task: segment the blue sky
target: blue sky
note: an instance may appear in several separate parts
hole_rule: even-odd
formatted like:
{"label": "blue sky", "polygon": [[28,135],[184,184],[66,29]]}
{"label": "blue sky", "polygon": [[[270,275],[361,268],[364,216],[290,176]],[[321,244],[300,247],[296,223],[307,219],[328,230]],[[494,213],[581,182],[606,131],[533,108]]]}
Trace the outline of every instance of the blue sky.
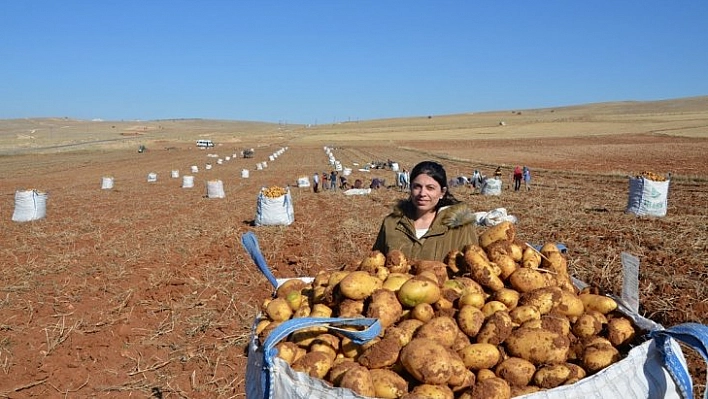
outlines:
{"label": "blue sky", "polygon": [[609,1],[503,1],[370,1],[106,0],[4,0],[0,2],[0,118],[55,117],[114,120],[198,118],[298,123],[328,123],[340,121],[548,107],[610,101],[642,101],[708,95],[708,1]]}

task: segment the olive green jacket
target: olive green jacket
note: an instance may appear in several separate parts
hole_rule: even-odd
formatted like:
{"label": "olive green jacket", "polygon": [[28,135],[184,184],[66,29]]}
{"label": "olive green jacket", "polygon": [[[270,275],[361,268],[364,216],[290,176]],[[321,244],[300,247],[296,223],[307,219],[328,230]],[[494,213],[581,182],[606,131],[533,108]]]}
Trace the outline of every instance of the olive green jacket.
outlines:
{"label": "olive green jacket", "polygon": [[385,254],[394,249],[401,250],[409,259],[422,260],[432,260],[443,261],[446,255],[453,250],[461,250],[466,244],[478,244],[478,238],[475,225],[475,215],[465,203],[459,203],[439,210],[429,229],[424,236],[419,239],[416,236],[413,220],[406,214],[405,209],[411,209],[410,202],[406,200],[398,203],[391,214],[385,217],[382,223],[375,243],[372,250],[378,250]]}

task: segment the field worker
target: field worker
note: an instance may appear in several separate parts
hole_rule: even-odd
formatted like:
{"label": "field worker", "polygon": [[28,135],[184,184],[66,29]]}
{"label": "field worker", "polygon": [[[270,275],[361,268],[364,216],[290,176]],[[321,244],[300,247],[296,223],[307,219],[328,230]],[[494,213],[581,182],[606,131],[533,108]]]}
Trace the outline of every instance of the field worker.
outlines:
{"label": "field worker", "polygon": [[514,169],[513,174],[514,187],[514,191],[519,191],[519,190],[521,186],[521,182],[523,175],[522,169],[521,167],[517,165]]}
{"label": "field worker", "polygon": [[473,188],[473,191],[481,187],[482,177],[481,173],[477,170],[474,170],[473,174],[471,177],[471,184]]}
{"label": "field worker", "polygon": [[531,177],[530,169],[526,166],[524,166],[522,171],[525,187],[527,191],[530,191],[530,187]]}
{"label": "field worker", "polygon": [[336,191],[337,185],[337,172],[335,171],[331,171],[330,178],[329,177],[330,183],[330,189],[334,191]]}
{"label": "field worker", "polygon": [[441,164],[431,161],[423,161],[415,166],[410,173],[410,185],[409,198],[399,201],[394,208],[393,212],[386,216],[382,222],[377,238],[372,250],[378,250],[385,254],[394,249],[401,250],[409,259],[442,261],[451,250],[462,250],[465,245],[478,243],[474,212],[465,204],[454,198],[448,189],[446,172]]}
{"label": "field worker", "polygon": [[326,172],[322,172],[322,179],[321,177],[322,182],[322,186],[323,190],[328,190],[328,176]]}
{"label": "field worker", "polygon": [[313,189],[314,193],[318,193],[319,181],[319,175],[316,171],[313,175]]}
{"label": "field worker", "polygon": [[501,180],[502,178],[502,173],[501,166],[498,166],[494,173],[494,178]]}

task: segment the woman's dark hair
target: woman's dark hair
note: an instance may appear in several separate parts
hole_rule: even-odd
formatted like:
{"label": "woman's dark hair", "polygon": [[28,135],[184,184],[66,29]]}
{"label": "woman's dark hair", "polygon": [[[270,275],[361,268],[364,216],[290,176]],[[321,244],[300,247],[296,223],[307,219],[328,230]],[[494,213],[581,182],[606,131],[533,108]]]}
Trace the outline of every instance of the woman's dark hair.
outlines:
{"label": "woman's dark hair", "polygon": [[410,181],[412,182],[418,175],[425,174],[429,176],[441,185],[441,189],[445,190],[443,196],[438,203],[436,207],[438,209],[442,207],[456,204],[460,202],[451,194],[448,186],[446,172],[443,166],[439,163],[432,161],[422,161],[413,168],[410,173]]}

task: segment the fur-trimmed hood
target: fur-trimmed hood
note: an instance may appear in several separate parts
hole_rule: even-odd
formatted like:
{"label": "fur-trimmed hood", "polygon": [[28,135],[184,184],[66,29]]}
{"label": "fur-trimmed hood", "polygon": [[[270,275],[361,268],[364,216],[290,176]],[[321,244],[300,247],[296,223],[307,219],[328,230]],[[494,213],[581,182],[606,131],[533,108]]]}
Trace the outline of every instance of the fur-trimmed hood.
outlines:
{"label": "fur-trimmed hood", "polygon": [[[475,213],[464,203],[458,203],[453,205],[441,208],[438,212],[438,217],[440,220],[440,224],[449,228],[455,228],[466,225],[476,223]],[[409,199],[398,201],[392,212],[392,216],[401,217],[405,215],[410,217],[413,211],[413,207],[412,203]]]}

